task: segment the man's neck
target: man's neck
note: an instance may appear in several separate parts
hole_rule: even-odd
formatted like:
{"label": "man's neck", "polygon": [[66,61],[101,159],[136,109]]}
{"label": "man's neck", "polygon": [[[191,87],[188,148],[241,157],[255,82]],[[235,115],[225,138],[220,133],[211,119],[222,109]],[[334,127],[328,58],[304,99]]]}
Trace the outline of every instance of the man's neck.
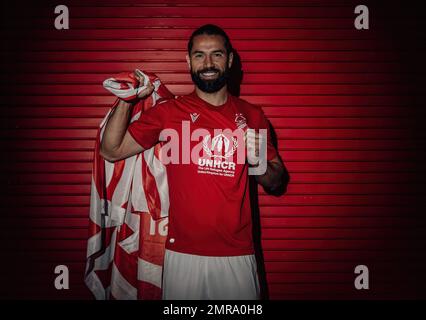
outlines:
{"label": "man's neck", "polygon": [[197,86],[195,89],[197,96],[208,103],[215,106],[219,106],[224,104],[227,102],[228,94],[227,90],[227,86],[222,87],[219,91],[212,93],[208,93],[201,91]]}

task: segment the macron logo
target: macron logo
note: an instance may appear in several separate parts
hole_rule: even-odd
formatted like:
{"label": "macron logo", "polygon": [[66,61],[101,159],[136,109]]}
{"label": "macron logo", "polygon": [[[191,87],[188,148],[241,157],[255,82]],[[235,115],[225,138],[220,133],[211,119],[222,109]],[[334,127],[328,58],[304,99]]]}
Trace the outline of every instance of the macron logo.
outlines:
{"label": "macron logo", "polygon": [[198,118],[200,114],[196,113],[192,113],[190,114],[192,122],[192,123],[196,123],[195,122]]}

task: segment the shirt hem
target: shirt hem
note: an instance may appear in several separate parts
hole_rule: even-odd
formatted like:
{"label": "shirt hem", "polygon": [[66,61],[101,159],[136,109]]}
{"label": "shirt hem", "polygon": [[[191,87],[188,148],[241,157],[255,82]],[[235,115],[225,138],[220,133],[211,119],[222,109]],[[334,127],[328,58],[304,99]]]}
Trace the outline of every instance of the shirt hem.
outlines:
{"label": "shirt hem", "polygon": [[243,249],[238,249],[216,250],[212,251],[208,250],[191,250],[179,248],[173,247],[175,248],[172,248],[166,245],[165,249],[181,253],[194,255],[205,256],[219,257],[230,256],[236,256],[251,255],[255,253],[254,249],[253,248]]}

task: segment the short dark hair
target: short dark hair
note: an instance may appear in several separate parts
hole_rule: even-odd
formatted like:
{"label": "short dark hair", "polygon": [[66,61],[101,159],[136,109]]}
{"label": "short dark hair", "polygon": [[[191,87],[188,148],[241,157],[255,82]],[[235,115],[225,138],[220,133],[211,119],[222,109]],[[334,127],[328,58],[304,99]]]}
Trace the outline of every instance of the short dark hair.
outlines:
{"label": "short dark hair", "polygon": [[188,54],[191,54],[191,52],[193,45],[193,40],[196,36],[201,35],[217,35],[222,36],[224,40],[224,44],[226,51],[228,55],[232,52],[233,49],[229,38],[225,31],[223,29],[216,25],[211,24],[207,24],[200,27],[193,32],[188,42]]}

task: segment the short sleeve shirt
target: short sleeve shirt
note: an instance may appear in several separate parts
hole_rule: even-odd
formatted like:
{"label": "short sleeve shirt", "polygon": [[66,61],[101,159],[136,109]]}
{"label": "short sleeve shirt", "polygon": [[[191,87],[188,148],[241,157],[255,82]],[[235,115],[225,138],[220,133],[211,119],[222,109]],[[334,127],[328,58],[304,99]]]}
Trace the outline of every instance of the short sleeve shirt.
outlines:
{"label": "short sleeve shirt", "polygon": [[164,159],[173,154],[171,162],[166,166],[168,179],[170,203],[168,234],[166,249],[185,253],[209,256],[231,256],[253,254],[252,225],[249,191],[248,163],[240,158],[241,149],[245,149],[244,141],[232,133],[240,133],[248,129],[267,129],[267,160],[277,157],[277,151],[271,141],[269,123],[260,107],[255,106],[229,94],[225,104],[218,106],[211,105],[197,96],[195,91],[189,95],[166,101],[148,110],[129,126],[128,131],[138,144],[147,150],[163,139],[167,141],[163,146]]}

